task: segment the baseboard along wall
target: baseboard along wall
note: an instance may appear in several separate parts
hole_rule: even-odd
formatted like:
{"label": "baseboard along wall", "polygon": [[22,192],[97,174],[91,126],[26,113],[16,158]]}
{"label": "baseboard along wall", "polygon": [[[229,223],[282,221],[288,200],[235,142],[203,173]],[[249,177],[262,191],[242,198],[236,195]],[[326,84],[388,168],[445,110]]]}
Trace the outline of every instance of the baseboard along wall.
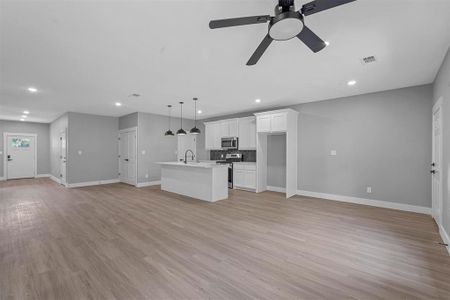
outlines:
{"label": "baseboard along wall", "polygon": [[149,181],[151,182],[147,182],[139,183],[135,186],[139,188],[141,187],[145,187],[159,185],[161,184],[161,181]]}
{"label": "baseboard along wall", "polygon": [[[302,190],[298,190],[296,195],[330,200],[371,206],[385,208],[393,209],[411,212],[420,213],[431,215],[431,208],[428,207],[418,206],[386,201],[371,199],[340,195],[323,193],[314,192]],[[267,190],[271,191],[285,193],[285,188],[281,187],[267,186]]]}

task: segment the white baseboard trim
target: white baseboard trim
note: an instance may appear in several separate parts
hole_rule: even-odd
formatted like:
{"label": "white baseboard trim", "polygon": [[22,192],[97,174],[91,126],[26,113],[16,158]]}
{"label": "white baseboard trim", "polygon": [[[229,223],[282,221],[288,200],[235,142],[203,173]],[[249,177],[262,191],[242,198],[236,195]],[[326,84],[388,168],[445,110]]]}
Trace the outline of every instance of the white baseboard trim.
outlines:
{"label": "white baseboard trim", "polygon": [[51,174],[49,178],[53,181],[59,184],[61,184],[61,182],[60,178],[58,178],[52,175]]}
{"label": "white baseboard trim", "polygon": [[[446,231],[442,225],[439,225],[439,232],[442,239],[444,243],[450,245],[450,240],[449,236]],[[446,246],[446,248],[450,256],[450,246]]]}
{"label": "white baseboard trim", "polygon": [[161,181],[153,181],[149,182],[137,183],[136,187],[140,188],[141,187],[146,187],[150,186],[159,185],[161,184]]}
{"label": "white baseboard trim", "polygon": [[393,209],[412,212],[421,213],[431,215],[431,208],[425,207],[399,203],[377,200],[354,197],[331,194],[313,192],[301,190],[297,190],[297,195],[318,198],[343,202],[353,203],[377,207]]}
{"label": "white baseboard trim", "polygon": [[68,184],[66,186],[70,188],[74,188],[91,186],[108,184],[117,183],[121,181],[118,179],[112,179],[110,180],[104,180],[96,181],[84,182]]}
{"label": "white baseboard trim", "polygon": [[286,189],[284,187],[268,186],[267,185],[266,190],[275,192],[284,193],[286,192]]}
{"label": "white baseboard trim", "polygon": [[49,174],[37,174],[35,178],[47,178],[52,176]]}

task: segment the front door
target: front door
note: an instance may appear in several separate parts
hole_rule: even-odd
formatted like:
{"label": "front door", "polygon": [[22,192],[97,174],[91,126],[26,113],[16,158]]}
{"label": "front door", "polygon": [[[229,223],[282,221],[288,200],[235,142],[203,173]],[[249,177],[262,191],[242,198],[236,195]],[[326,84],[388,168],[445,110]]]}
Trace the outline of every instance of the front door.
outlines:
{"label": "front door", "polygon": [[432,213],[433,217],[438,225],[441,225],[442,211],[442,168],[441,164],[442,156],[442,114],[441,107],[438,100],[438,104],[433,107],[433,116],[432,157],[431,171],[432,175]]}
{"label": "front door", "polygon": [[132,185],[136,185],[136,154],[137,146],[136,148],[137,136],[135,129],[128,131],[120,132],[119,137],[119,175],[121,182],[127,183]]}
{"label": "front door", "polygon": [[7,151],[6,156],[6,179],[31,178],[36,176],[36,136],[20,135],[10,135],[8,134],[6,138],[7,147],[5,147]]}

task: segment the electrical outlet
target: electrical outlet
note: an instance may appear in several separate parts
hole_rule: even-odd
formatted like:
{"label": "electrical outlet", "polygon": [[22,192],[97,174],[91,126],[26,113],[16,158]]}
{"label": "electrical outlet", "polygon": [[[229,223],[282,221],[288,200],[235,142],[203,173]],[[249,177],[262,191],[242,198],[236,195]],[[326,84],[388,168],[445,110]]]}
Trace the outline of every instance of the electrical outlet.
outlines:
{"label": "electrical outlet", "polygon": [[331,156],[336,156],[337,155],[337,151],[335,150],[331,150],[330,153]]}
{"label": "electrical outlet", "polygon": [[369,186],[366,188],[366,192],[368,193],[372,193],[372,188],[373,187]]}

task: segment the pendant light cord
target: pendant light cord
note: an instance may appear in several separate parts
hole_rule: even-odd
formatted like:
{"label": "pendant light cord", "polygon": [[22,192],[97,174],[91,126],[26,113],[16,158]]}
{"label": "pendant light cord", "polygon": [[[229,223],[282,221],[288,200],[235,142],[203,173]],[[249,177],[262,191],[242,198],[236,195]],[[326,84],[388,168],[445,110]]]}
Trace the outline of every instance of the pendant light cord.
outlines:
{"label": "pendant light cord", "polygon": [[183,117],[183,111],[182,106],[183,108],[183,102],[180,102],[181,108],[181,130],[183,127],[182,128]]}

